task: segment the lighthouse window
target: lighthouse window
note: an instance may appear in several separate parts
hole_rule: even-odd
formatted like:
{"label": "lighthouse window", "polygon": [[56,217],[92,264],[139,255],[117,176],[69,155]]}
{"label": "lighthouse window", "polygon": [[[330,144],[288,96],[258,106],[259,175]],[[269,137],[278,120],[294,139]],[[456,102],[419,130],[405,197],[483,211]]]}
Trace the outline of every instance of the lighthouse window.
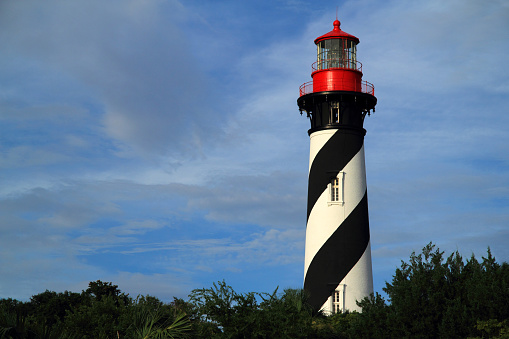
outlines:
{"label": "lighthouse window", "polygon": [[353,41],[349,41],[350,45],[348,49],[348,59],[350,63],[350,68],[355,69],[357,69],[356,50],[356,45]]}
{"label": "lighthouse window", "polygon": [[325,40],[318,43],[317,69],[319,70],[321,69],[325,69],[329,68],[328,66],[328,62],[330,47],[330,43],[326,44],[326,42],[331,40]]}
{"label": "lighthouse window", "polygon": [[344,67],[343,60],[344,62],[342,44],[343,40],[341,39],[330,39],[332,40],[328,40],[331,44],[329,61],[330,63],[330,68],[337,68]]}
{"label": "lighthouse window", "polygon": [[330,102],[330,117],[329,122],[332,123],[340,123],[340,109],[339,102],[335,101],[331,101],[333,102]]}
{"label": "lighthouse window", "polygon": [[339,201],[339,180],[338,178],[334,178],[333,180],[332,178],[331,191],[332,195],[331,197],[331,201]]}
{"label": "lighthouse window", "polygon": [[329,187],[330,197],[329,201],[329,205],[336,204],[342,204],[343,202],[343,198],[344,194],[343,190],[344,172],[339,172],[336,177],[333,177],[330,182]]}
{"label": "lighthouse window", "polygon": [[332,314],[336,314],[340,313],[344,311],[344,295],[345,287],[347,287],[343,284],[340,284],[337,289],[333,292],[332,297]]}

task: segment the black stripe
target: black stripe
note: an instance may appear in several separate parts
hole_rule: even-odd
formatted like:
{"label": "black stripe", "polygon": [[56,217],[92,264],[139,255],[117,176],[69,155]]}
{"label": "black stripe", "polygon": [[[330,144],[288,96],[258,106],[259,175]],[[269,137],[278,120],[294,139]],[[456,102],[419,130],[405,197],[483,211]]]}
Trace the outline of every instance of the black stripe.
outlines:
{"label": "black stripe", "polygon": [[337,286],[355,265],[364,253],[370,239],[369,226],[367,196],[367,190],[363,198],[351,213],[323,245],[313,258],[307,271],[304,283],[304,289],[309,293],[310,297],[309,302],[317,311],[324,304]]}
{"label": "black stripe", "polygon": [[312,163],[309,174],[308,189],[308,203],[307,216],[308,220],[311,211],[315,203],[326,188],[332,177],[335,177],[362,148],[365,131],[364,129],[352,129],[342,128],[337,130],[334,134],[325,144],[316,155]]}

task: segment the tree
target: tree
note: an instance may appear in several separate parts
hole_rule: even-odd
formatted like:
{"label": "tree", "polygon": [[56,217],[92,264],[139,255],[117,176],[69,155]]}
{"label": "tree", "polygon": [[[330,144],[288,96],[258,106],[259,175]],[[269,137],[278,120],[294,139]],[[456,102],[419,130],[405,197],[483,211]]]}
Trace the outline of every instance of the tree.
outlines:
{"label": "tree", "polygon": [[362,315],[358,317],[358,326],[354,327],[358,336],[366,336],[366,329],[383,329],[382,333],[368,335],[374,337],[434,337],[461,338],[482,335],[478,323],[485,321],[499,322],[509,318],[509,267],[506,263],[498,264],[488,248],[488,255],[479,263],[473,255],[466,263],[457,251],[445,258],[444,253],[430,243],[423,248],[421,255],[412,253],[409,262],[402,261],[401,267],[397,269],[391,282],[386,283],[384,290],[389,297],[389,304],[378,296],[365,299],[358,304],[362,307]]}
{"label": "tree", "polygon": [[[251,292],[242,294],[235,291],[223,281],[213,284],[212,288],[192,290],[189,301],[197,307],[197,313],[205,327],[208,337],[235,338],[306,338],[312,332],[312,313],[311,308],[307,303],[307,298],[302,290],[286,289],[283,294],[278,294],[277,289],[272,294]],[[203,335],[202,331],[198,333]]]}
{"label": "tree", "polygon": [[206,289],[196,289],[191,292],[190,298],[190,302],[196,305],[200,319],[206,324],[211,326],[205,326],[211,337],[216,336],[222,333],[226,338],[238,338],[242,337],[242,333],[253,333],[254,330],[252,326],[256,318],[255,314],[258,310],[255,293],[241,294],[236,293],[231,286],[228,286],[223,279],[223,282],[213,283],[213,287]]}
{"label": "tree", "polygon": [[0,299],[0,338],[19,338],[28,337],[29,333],[31,332],[27,323],[28,310],[25,303],[9,298],[9,299]]}
{"label": "tree", "polygon": [[89,286],[85,292],[89,295],[93,296],[97,300],[101,300],[102,297],[109,296],[117,297],[121,300],[126,301],[128,295],[123,293],[119,290],[117,285],[113,285],[112,282],[102,282],[101,280],[97,280],[97,281],[89,283]]}
{"label": "tree", "polygon": [[185,312],[176,309],[173,304],[165,304],[155,297],[146,295],[148,296],[139,296],[129,304],[125,311],[120,316],[118,321],[119,325],[119,336],[127,338],[185,338],[190,333],[191,327],[189,318]]}

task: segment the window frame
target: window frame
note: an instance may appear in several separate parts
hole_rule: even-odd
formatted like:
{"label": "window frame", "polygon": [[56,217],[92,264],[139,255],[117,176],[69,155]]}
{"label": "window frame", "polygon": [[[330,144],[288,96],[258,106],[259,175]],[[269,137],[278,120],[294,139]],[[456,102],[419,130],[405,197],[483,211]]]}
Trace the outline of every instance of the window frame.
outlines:
{"label": "window frame", "polygon": [[339,171],[336,176],[330,178],[328,186],[328,206],[335,205],[344,205],[344,182],[345,172]]}
{"label": "window frame", "polygon": [[332,314],[336,314],[340,312],[343,313],[345,312],[345,301],[346,285],[344,284],[340,284],[333,292],[331,298],[331,312]]}

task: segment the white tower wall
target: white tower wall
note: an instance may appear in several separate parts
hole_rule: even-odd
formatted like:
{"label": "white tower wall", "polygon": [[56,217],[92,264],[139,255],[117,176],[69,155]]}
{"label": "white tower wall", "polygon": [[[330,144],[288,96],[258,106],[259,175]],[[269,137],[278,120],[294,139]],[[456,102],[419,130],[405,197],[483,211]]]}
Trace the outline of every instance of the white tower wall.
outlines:
{"label": "white tower wall", "polygon": [[[305,259],[305,278],[307,274],[309,266],[317,253],[331,237],[342,225],[345,220],[360,203],[365,196],[367,191],[365,165],[364,149],[363,145],[351,160],[342,169],[330,168],[339,171],[336,176],[339,180],[339,201],[332,201],[331,183],[324,189],[309,214],[306,232]],[[361,299],[373,292],[371,257],[370,243],[368,242],[363,254],[338,285],[332,286],[331,290],[341,291],[339,300],[334,300],[341,310],[360,311],[355,301]],[[335,129],[326,129],[315,132],[310,135],[310,170],[316,156],[333,135],[339,131]],[[333,310],[333,299],[331,295],[321,308],[324,312],[333,313],[339,309]]]}

